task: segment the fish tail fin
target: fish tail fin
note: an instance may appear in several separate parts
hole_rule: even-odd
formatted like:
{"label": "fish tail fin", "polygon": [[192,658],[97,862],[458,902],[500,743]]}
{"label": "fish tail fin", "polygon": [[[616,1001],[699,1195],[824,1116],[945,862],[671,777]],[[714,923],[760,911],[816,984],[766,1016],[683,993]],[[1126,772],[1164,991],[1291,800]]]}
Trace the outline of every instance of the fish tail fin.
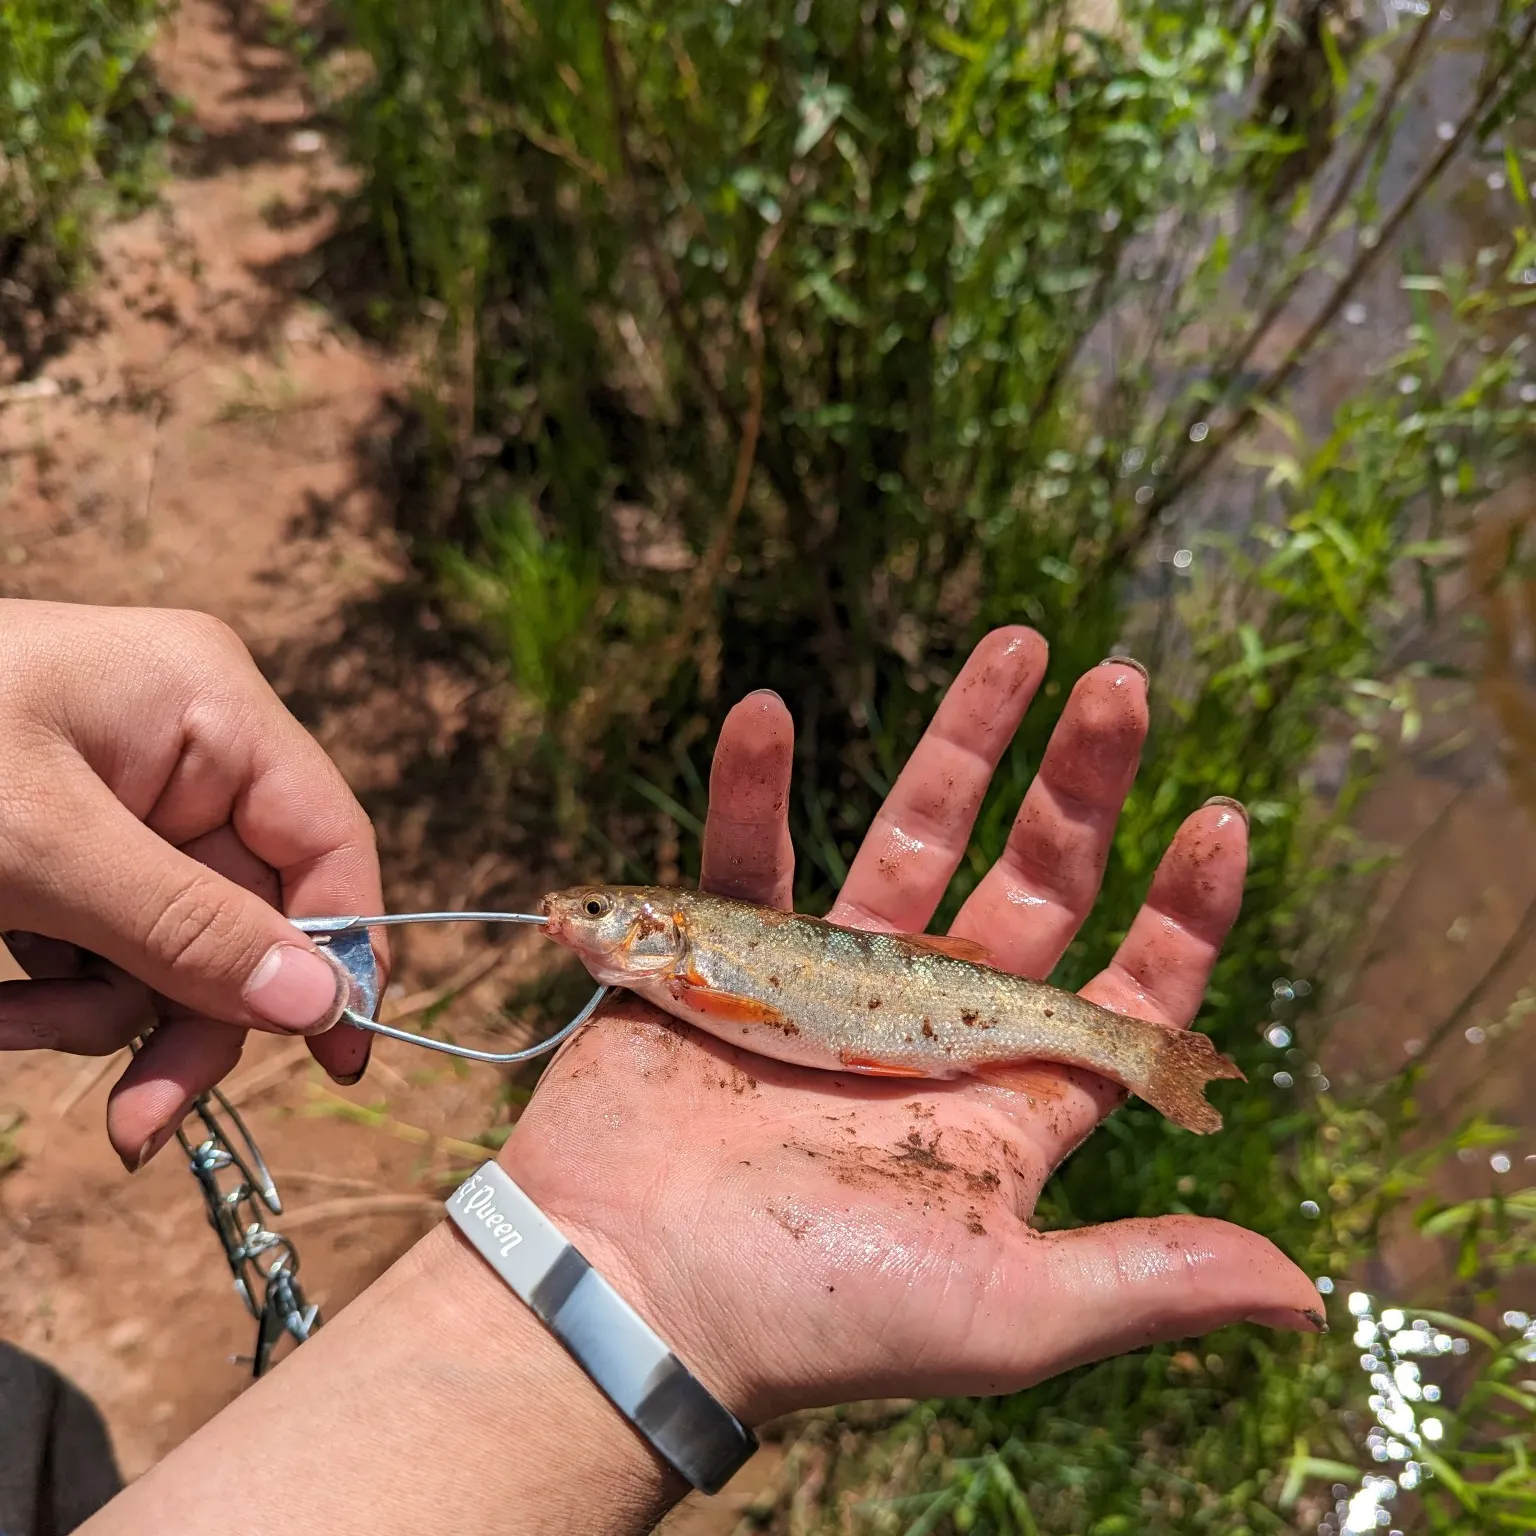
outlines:
{"label": "fish tail fin", "polygon": [[1223,1117],[1205,1098],[1204,1090],[1206,1082],[1219,1079],[1247,1080],[1235,1062],[1218,1051],[1208,1036],[1190,1029],[1183,1030],[1156,1026],[1160,1038],[1155,1042],[1147,1081],[1134,1089],[1138,1095],[1172,1121],[1197,1134],[1208,1134],[1222,1129]]}

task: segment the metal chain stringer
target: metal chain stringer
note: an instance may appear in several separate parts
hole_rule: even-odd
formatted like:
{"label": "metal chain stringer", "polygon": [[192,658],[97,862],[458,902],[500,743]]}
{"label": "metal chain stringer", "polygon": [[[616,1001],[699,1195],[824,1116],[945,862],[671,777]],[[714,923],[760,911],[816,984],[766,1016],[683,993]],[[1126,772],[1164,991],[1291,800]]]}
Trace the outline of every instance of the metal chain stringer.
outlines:
{"label": "metal chain stringer", "polygon": [[[203,1195],[208,1219],[220,1241],[237,1293],[258,1325],[253,1355],[236,1358],[236,1363],[250,1363],[254,1380],[268,1370],[276,1347],[286,1333],[302,1344],[321,1324],[318,1307],[306,1300],[298,1278],[299,1256],[291,1240],[269,1227],[266,1218],[282,1215],[282,1201],[260,1151],[234,1106],[217,1086],[194,1102],[190,1117],[201,1120],[205,1134],[195,1145],[183,1125],[176,1134]],[[215,1112],[214,1100],[233,1129],[233,1136]]]}

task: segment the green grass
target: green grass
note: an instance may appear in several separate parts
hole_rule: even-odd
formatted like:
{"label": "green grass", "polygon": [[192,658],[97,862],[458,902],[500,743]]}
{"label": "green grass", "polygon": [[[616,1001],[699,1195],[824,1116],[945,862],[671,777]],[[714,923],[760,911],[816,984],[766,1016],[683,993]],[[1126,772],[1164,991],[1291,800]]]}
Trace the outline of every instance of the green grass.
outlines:
{"label": "green grass", "polygon": [[[1178,821],[1213,792],[1240,796],[1253,810],[1253,878],[1200,1020],[1250,1079],[1225,1097],[1226,1134],[1195,1144],[1133,1102],[1052,1180],[1041,1209],[1057,1226],[1181,1209],[1251,1225],[1338,1285],[1326,1339],[1269,1338],[1250,1328],[1090,1366],[1001,1402],[926,1405],[905,1426],[849,1435],[822,1417],[795,1442],[783,1495],[754,1518],[771,1530],[1227,1533],[1305,1528],[1381,1468],[1366,1445],[1372,1388],[1342,1295],[1389,1225],[1419,1212],[1428,1239],[1459,1244],[1459,1270],[1443,1296],[1400,1300],[1470,1317],[1438,1410],[1444,1434],[1403,1449],[1428,1480],[1398,1505],[1404,1530],[1528,1529],[1536,1487],[1525,1458],[1535,1400],[1521,1385],[1521,1327],[1499,1323],[1498,1282],[1531,1248],[1528,1197],[1442,1212],[1429,1194],[1438,1162],[1494,1132],[1418,1124],[1415,1070],[1351,1093],[1274,1083],[1293,1063],[1267,1032],[1283,1024],[1306,1058],[1319,1052],[1379,860],[1351,837],[1348,822],[1386,747],[1418,732],[1417,679],[1402,642],[1440,623],[1439,581],[1460,559],[1458,516],[1524,460],[1534,423],[1521,327],[1536,253],[1516,123],[1531,107],[1534,6],[1510,2],[1461,31],[1476,81],[1449,139],[1403,139],[1403,108],[1433,51],[1415,20],[1387,48],[1326,28],[1292,80],[1269,5],[1126,2],[1112,35],[1083,30],[1073,7],[1047,0],[559,3],[555,0],[343,0],[339,8],[373,72],[339,110],[363,178],[362,206],[388,282],[376,312],[441,323],[432,484],[457,534],[428,558],[521,685],[519,816],[558,822],[587,874],[651,875],[676,847],[694,869],[710,748],[725,708],[748,687],[775,686],[796,714],[799,901],[824,906],[947,679],[986,627],[1023,618],[1053,642],[1049,682],[986,802],[947,916],[997,852],[1071,681],[1107,653],[1128,648],[1152,666],[1154,725],[1097,908],[1055,978],[1077,985],[1111,953]],[[1398,237],[1448,173],[1447,142],[1500,159],[1511,191],[1477,259],[1429,266]],[[1340,322],[1376,262],[1399,278],[1411,325],[1330,411],[1314,409],[1304,366],[1352,339]],[[1310,776],[1321,746],[1352,745],[1343,786],[1321,797]],[[823,1491],[791,1518],[790,1484],[814,1468]],[[1378,172],[1392,148],[1411,163],[1389,198]]]}
{"label": "green grass", "polygon": [[0,337],[30,366],[46,339],[46,322],[59,299],[78,279],[89,258],[92,227],[104,211],[139,205],[150,195],[159,170],[157,150],[174,125],[177,107],[156,84],[146,56],[162,0],[10,0],[0,11],[0,279],[7,285],[0,295]]}

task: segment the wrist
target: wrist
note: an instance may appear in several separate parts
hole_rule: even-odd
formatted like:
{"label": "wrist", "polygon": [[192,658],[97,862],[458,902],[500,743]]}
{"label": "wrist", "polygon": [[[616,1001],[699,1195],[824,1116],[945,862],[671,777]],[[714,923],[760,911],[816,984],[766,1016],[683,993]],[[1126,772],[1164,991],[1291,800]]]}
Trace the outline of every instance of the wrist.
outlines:
{"label": "wrist", "polygon": [[479,1536],[515,1530],[522,1536],[642,1536],[688,1491],[686,1485],[644,1442],[531,1312],[501,1283],[449,1222],[443,1222],[309,1341],[109,1505],[85,1528],[94,1536],[156,1536],[167,1530],[222,1530],[228,1525],[230,1491],[255,1465],[265,1470],[265,1499],[241,1512],[244,1530],[261,1536],[412,1536],[429,1529]]}
{"label": "wrist", "polygon": [[[462,1374],[465,1404],[481,1418],[484,1427],[477,1436],[489,1456],[511,1433],[521,1462],[548,1468],[550,1509],[564,1505],[568,1528],[648,1530],[689,1491],[685,1482],[618,1411],[564,1347],[472,1248],[451,1222],[444,1221],[411,1252],[418,1271],[410,1283],[425,1306],[438,1311],[451,1369]],[[604,1516],[585,1526],[579,1515],[590,1506]]]}
{"label": "wrist", "polygon": [[686,1262],[690,1247],[680,1236],[661,1256],[646,1250],[635,1212],[610,1212],[562,1192],[557,1181],[545,1177],[546,1159],[514,1133],[501,1152],[498,1163],[617,1294],[623,1298],[691,1374],[744,1425],[751,1429],[765,1420],[757,1405],[762,1401],[749,1351],[743,1348],[743,1331],[729,1322],[727,1311]]}

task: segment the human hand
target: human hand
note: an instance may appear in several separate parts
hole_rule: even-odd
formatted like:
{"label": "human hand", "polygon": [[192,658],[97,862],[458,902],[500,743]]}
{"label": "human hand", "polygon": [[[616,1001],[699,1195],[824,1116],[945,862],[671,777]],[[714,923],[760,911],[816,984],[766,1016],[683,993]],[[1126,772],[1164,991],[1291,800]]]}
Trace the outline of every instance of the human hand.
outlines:
{"label": "human hand", "polygon": [[339,1083],[357,1080],[367,1062],[369,1035],[336,1021],[345,998],[339,972],[282,915],[378,914],[383,897],[371,826],[334,765],[279,701],[234,633],[203,614],[0,600],[0,741],[0,932],[30,980],[0,984],[0,1050],[53,1049],[84,1055],[107,1055],[156,1025],[111,1092],[106,1120],[111,1144],[132,1171],[168,1142],[193,1100],[233,1069],[249,1028],[310,1035],[313,1055]]}
{"label": "human hand", "polygon": [[[792,1409],[883,1396],[988,1395],[1015,1390],[1084,1362],[1242,1320],[1308,1331],[1320,1325],[1317,1290],[1267,1239],[1225,1222],[1175,1215],[1042,1235],[1027,1224],[1047,1177],[1125,1096],[1117,1086],[1078,1070],[1040,1063],[1029,1093],[962,1080],[912,1084],[784,1066],[700,1034],[626,995],[575,1036],[552,1061],[500,1160],[712,1390],[749,1423]],[[987,945],[994,965],[1036,978],[1048,976],[1093,904],[1147,728],[1146,681],[1137,666],[1110,660],[1079,680],[1017,817],[1005,852],[965,904],[951,931]],[[865,839],[830,918],[853,927],[922,932],[960,862],[987,784],[1045,673],[1046,645],[1033,631],[1014,627],[989,634],[967,662]],[[1214,802],[1188,817],[1160,865],[1145,904],[1111,964],[1082,991],[1101,1006],[1179,1027],[1189,1026],[1241,898],[1247,860],[1247,818],[1233,802]],[[756,693],[735,707],[716,746],[701,884],[718,893],[788,909],[794,868],[787,823],[793,723],[777,695]]]}

